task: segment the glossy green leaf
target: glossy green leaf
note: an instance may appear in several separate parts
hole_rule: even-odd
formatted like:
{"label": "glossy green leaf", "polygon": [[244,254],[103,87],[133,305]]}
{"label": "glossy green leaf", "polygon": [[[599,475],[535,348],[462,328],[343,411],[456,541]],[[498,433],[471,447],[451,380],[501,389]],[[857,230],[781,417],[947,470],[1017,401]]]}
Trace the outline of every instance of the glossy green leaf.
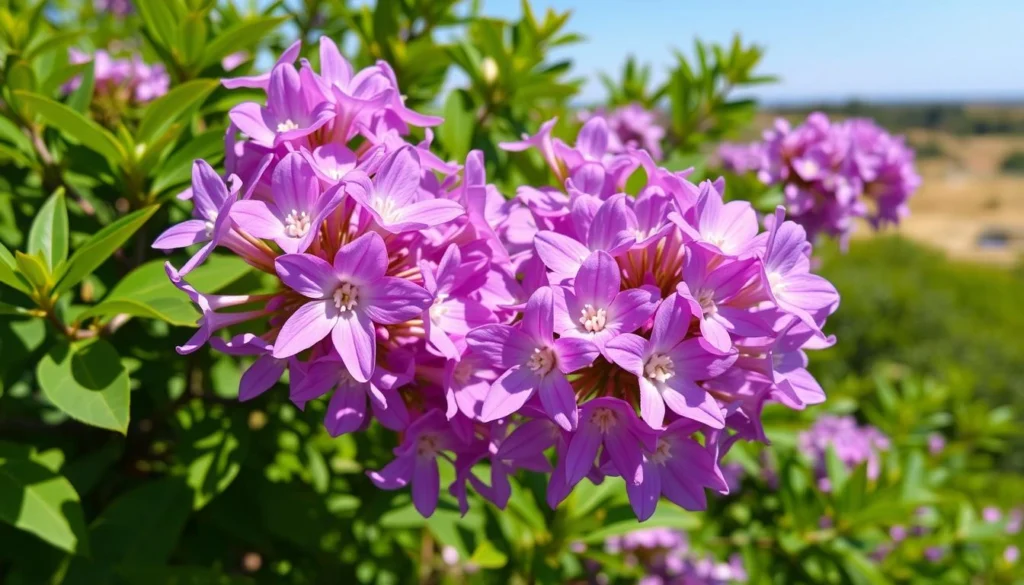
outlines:
{"label": "glossy green leaf", "polygon": [[16,259],[4,245],[0,242],[0,282],[18,290],[26,294],[31,294],[31,287],[27,280],[20,275]]}
{"label": "glossy green leaf", "polygon": [[226,574],[221,570],[198,566],[126,566],[118,569],[117,573],[124,585],[254,585],[255,581],[248,577]]}
{"label": "glossy green leaf", "polygon": [[88,553],[88,539],[85,528],[85,522],[78,495],[68,480],[36,461],[26,458],[6,458],[0,455],[0,520],[35,535],[56,547],[69,552]]}
{"label": "glossy green leaf", "polygon": [[508,562],[508,556],[499,550],[489,541],[485,541],[480,543],[470,558],[470,562],[484,569],[498,569],[504,567]]}
{"label": "glossy green leaf", "polygon": [[147,30],[152,37],[164,47],[168,48],[172,47],[177,37],[178,24],[182,21],[176,18],[173,4],[177,3],[177,0],[134,0],[133,3],[138,11]]}
{"label": "glossy green leaf", "polygon": [[71,137],[87,147],[99,153],[115,164],[126,159],[126,154],[121,145],[111,133],[73,109],[65,105],[43,96],[29,92],[17,91],[16,95],[21,102],[43,118],[49,126],[58,129],[61,135]]}
{"label": "glossy green leaf", "polygon": [[90,104],[92,100],[95,86],[95,64],[91,62],[86,64],[81,75],[79,86],[69,95],[67,102],[68,106],[80,113],[87,114]]}
{"label": "glossy green leaf", "polygon": [[69,241],[69,230],[66,203],[63,187],[59,189],[42,205],[34,219],[30,229],[27,247],[28,254],[39,254],[52,274],[62,263],[67,260]]}
{"label": "glossy green leaf", "polygon": [[28,255],[18,251],[15,254],[15,260],[18,271],[35,289],[42,290],[49,290],[52,285],[52,276],[40,257],[36,255]]}
{"label": "glossy green leaf", "polygon": [[275,30],[279,25],[286,21],[288,17],[263,17],[241,23],[227,30],[219,32],[207,46],[198,67],[200,71],[212,65],[219,63],[221,59],[229,54],[245,48],[251,47]]}
{"label": "glossy green leaf", "polygon": [[157,210],[159,206],[150,206],[127,215],[103,228],[95,234],[83,245],[76,250],[59,275],[55,292],[62,293],[77,284],[101,265],[136,232],[140,229]]}
{"label": "glossy green leaf", "polygon": [[[177,326],[195,326],[199,316],[190,299],[171,283],[164,269],[165,260],[154,260],[139,267],[120,280],[100,303],[82,313],[79,319],[126,314],[138,317],[159,319]],[[196,289],[206,293],[213,293],[236,281],[253,269],[237,256],[212,255],[206,262],[188,275],[188,280]]]}
{"label": "glossy green leaf", "polygon": [[193,508],[200,509],[225,490],[237,476],[247,449],[248,439],[247,428],[244,421],[220,408],[208,410],[200,401],[195,401],[189,408],[179,411],[178,417],[182,432],[177,441],[179,448],[177,457],[183,467],[187,483],[194,490]]}
{"label": "glossy green leaf", "polygon": [[151,192],[158,195],[173,187],[184,185],[190,181],[192,164],[195,159],[206,160],[215,166],[224,155],[224,130],[220,127],[200,134],[181,146],[165,160],[162,166],[152,171],[156,177],[151,186]]}
{"label": "glossy green leaf", "polygon": [[54,346],[39,362],[36,372],[39,384],[47,398],[56,406],[73,418],[87,424],[126,434],[129,420],[130,387],[128,375],[114,346],[103,340],[87,340],[73,345],[61,344]]}
{"label": "glossy green leaf", "polygon": [[171,126],[175,122],[189,113],[203,101],[218,84],[218,80],[210,79],[197,79],[179,85],[162,97],[151,103],[147,108],[140,123],[136,136],[138,143],[147,145],[163,135]]}
{"label": "glossy green leaf", "polygon": [[464,160],[469,151],[473,136],[475,122],[472,110],[470,98],[462,90],[455,90],[450,93],[445,103],[443,116],[446,121],[438,130],[442,143],[448,151],[449,157],[455,160]]}

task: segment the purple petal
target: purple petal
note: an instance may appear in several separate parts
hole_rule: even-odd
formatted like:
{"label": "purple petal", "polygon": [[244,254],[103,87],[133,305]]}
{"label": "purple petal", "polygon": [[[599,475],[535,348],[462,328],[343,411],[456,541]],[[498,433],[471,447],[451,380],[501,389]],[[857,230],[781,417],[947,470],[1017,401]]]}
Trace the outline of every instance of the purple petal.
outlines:
{"label": "purple petal", "polygon": [[385,244],[380,235],[374,232],[369,232],[354,240],[341,248],[337,253],[334,260],[335,271],[340,279],[344,281],[351,279],[354,284],[361,286],[376,282],[385,274],[388,264],[388,258]]}
{"label": "purple petal", "polygon": [[637,485],[626,481],[626,489],[631,506],[639,521],[643,522],[651,517],[655,511],[662,491],[661,473],[658,465],[644,458],[642,473],[643,479]]}
{"label": "purple petal", "polygon": [[534,372],[524,366],[515,365],[499,377],[491,386],[482,406],[480,418],[481,422],[491,422],[508,416],[520,410],[534,393],[540,381]]}
{"label": "purple petal", "polygon": [[639,445],[634,437],[620,429],[620,432],[607,436],[604,442],[605,449],[615,469],[627,484],[639,485],[643,480],[643,456]]}
{"label": "purple petal", "polygon": [[709,393],[692,381],[685,380],[679,376],[672,376],[662,387],[662,396],[668,408],[679,415],[702,423],[714,429],[720,429],[724,427],[725,419],[721,408]]}
{"label": "purple petal", "polygon": [[609,360],[631,373],[643,378],[643,371],[648,349],[648,341],[639,336],[632,334],[621,334],[606,342],[604,346],[604,353]]}
{"label": "purple petal", "polygon": [[375,191],[374,196],[391,200],[396,204],[396,209],[400,209],[415,201],[419,189],[421,173],[421,167],[416,151],[413,147],[403,147],[384,160],[374,179]]}
{"label": "purple petal", "polygon": [[666,408],[664,400],[661,394],[650,380],[642,376],[639,380],[640,404],[641,418],[653,429],[659,429],[663,427]]}
{"label": "purple petal", "polygon": [[[365,293],[365,310],[372,320],[376,323],[390,325],[404,322],[419,316],[429,307],[432,301],[431,295],[423,288],[404,279],[392,277],[383,277],[373,283],[372,288]],[[360,303],[364,302],[362,297]]]}
{"label": "purple petal", "polygon": [[275,259],[275,268],[278,275],[285,284],[295,291],[307,297],[315,299],[329,299],[340,284],[331,265],[321,258],[306,254],[284,254]]}
{"label": "purple petal", "polygon": [[330,84],[338,84],[347,85],[352,77],[352,67],[349,63],[341,54],[336,44],[327,36],[322,36],[320,40],[320,69],[321,75],[326,82]]}
{"label": "purple petal", "polygon": [[571,437],[567,450],[563,458],[565,462],[565,480],[569,487],[574,486],[588,474],[593,466],[598,450],[602,443],[603,436],[594,425],[583,425]]}
{"label": "purple petal", "polygon": [[280,359],[292,356],[312,346],[329,335],[338,319],[338,312],[331,301],[322,300],[305,303],[289,317],[280,331],[274,343],[273,357]]}
{"label": "purple petal", "polygon": [[554,301],[552,289],[548,287],[541,287],[530,296],[523,313],[522,330],[528,336],[539,346],[547,345],[553,342],[554,312]]}
{"label": "purple petal", "polygon": [[350,310],[341,314],[337,320],[332,333],[332,340],[335,348],[341,357],[350,375],[359,382],[368,382],[373,372],[376,360],[376,344],[374,327],[369,317],[363,310]]}
{"label": "purple petal", "polygon": [[404,232],[409,231],[418,231],[447,223],[465,214],[465,209],[458,201],[437,198],[424,200],[409,204],[404,204],[396,209],[392,221],[387,221],[385,227],[391,227],[390,231]]}
{"label": "purple petal", "polygon": [[205,219],[209,220],[214,219],[229,196],[227,188],[220,176],[206,161],[197,158],[192,165],[192,185],[193,201],[199,214]]}
{"label": "purple petal", "polygon": [[679,343],[687,333],[692,315],[689,304],[677,293],[673,293],[660,304],[655,315],[650,341],[650,345],[654,351],[666,351]]}
{"label": "purple petal", "polygon": [[284,237],[284,225],[281,219],[274,213],[266,202],[253,199],[237,201],[231,208],[231,219],[242,229],[256,238],[269,239],[278,239]]}
{"label": "purple petal", "polygon": [[229,118],[238,130],[258,144],[269,147],[274,145],[276,133],[268,127],[264,115],[266,109],[254,102],[245,102],[236,106],[229,111]]}
{"label": "purple petal", "polygon": [[521,330],[507,325],[494,324],[480,327],[471,331],[467,336],[467,343],[473,351],[495,368],[504,369],[525,363],[536,347],[531,341]]}
{"label": "purple petal", "polygon": [[701,319],[700,328],[702,336],[716,349],[723,352],[728,351],[734,346],[730,335],[727,329],[719,322],[712,318]]}
{"label": "purple petal", "polygon": [[576,297],[583,304],[591,304],[596,308],[607,309],[614,300],[619,291],[621,283],[620,268],[612,256],[602,250],[598,250],[589,255],[583,263],[576,275],[574,283],[574,289]]}
{"label": "purple petal", "polygon": [[404,430],[409,424],[409,414],[404,401],[395,388],[378,388],[376,384],[371,382],[370,403],[375,417],[384,427],[394,431]]}
{"label": "purple petal", "polygon": [[688,466],[684,460],[677,461],[674,457],[668,466],[663,468],[665,472],[661,474],[662,492],[667,499],[685,509],[693,511],[706,509],[707,504],[704,489],[701,485],[695,482]]}
{"label": "purple petal", "polygon": [[415,508],[425,517],[430,517],[436,508],[439,497],[440,478],[436,457],[417,457],[415,463],[412,490],[412,495]]}
{"label": "purple petal", "polygon": [[578,422],[578,410],[574,392],[572,387],[564,376],[555,372],[551,372],[541,380],[538,391],[541,403],[545,411],[554,422],[567,431],[572,431],[576,429]]}
{"label": "purple petal", "polygon": [[587,243],[589,248],[595,250],[605,250],[614,257],[630,249],[636,242],[637,221],[632,211],[627,207],[625,194],[621,194],[613,197],[605,202],[598,210],[594,217],[589,229]]}
{"label": "purple petal", "polygon": [[329,434],[333,437],[337,437],[343,434],[354,432],[362,426],[366,418],[366,395],[362,385],[343,385],[334,392],[328,405],[324,421],[325,426]]}
{"label": "purple petal", "polygon": [[558,435],[550,421],[542,419],[534,419],[528,421],[516,428],[501,444],[496,455],[499,460],[513,460],[531,457],[543,452],[555,444]]}
{"label": "purple petal", "polygon": [[590,254],[590,250],[584,245],[572,238],[552,231],[539,231],[534,240],[534,245],[538,255],[546,266],[556,274],[575,275],[585,260]]}
{"label": "purple petal", "polygon": [[209,241],[210,237],[207,235],[206,222],[202,220],[194,219],[190,219],[182,222],[170,227],[161,234],[157,238],[152,245],[153,248],[165,250],[176,249],[182,248],[199,243]]}
{"label": "purple petal", "polygon": [[622,333],[628,333],[633,332],[648,322],[657,309],[660,298],[660,291],[652,286],[623,291],[616,295],[613,301],[607,308],[608,322],[606,326],[610,326],[615,330]]}
{"label": "purple petal", "polygon": [[569,337],[562,337],[555,341],[554,346],[558,367],[562,372],[567,374],[590,366],[600,354],[596,345],[588,339]]}
{"label": "purple petal", "polygon": [[279,380],[285,369],[286,361],[276,359],[267,353],[258,358],[242,375],[239,386],[239,401],[247,401],[260,395],[271,387]]}
{"label": "purple petal", "polygon": [[413,477],[413,471],[416,464],[416,457],[414,453],[409,453],[397,457],[379,471],[370,471],[366,473],[377,487],[386,490],[393,490],[402,488],[409,484]]}
{"label": "purple petal", "polygon": [[576,147],[584,156],[588,160],[594,160],[599,161],[604,156],[608,149],[609,133],[609,129],[607,123],[602,116],[596,116],[587,121],[581,129],[577,137]]}

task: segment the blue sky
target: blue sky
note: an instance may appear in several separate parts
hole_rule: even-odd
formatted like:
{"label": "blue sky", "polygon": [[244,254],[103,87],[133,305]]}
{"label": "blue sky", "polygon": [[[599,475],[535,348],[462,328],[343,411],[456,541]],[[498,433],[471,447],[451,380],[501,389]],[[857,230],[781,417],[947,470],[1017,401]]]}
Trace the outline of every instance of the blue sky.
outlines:
{"label": "blue sky", "polygon": [[[707,41],[728,42],[735,32],[767,48],[762,71],[780,76],[783,81],[754,93],[769,102],[821,99],[838,100],[856,97],[869,99],[962,98],[1024,98],[1024,0],[532,0],[533,9],[539,14],[548,7],[574,11],[568,27],[587,36],[587,42],[564,50],[575,62],[576,73],[593,78],[597,71],[618,71],[628,53],[654,65],[659,80],[672,59],[670,47],[678,47],[688,54],[695,35]],[[520,0],[483,0],[483,14],[515,19],[520,15]],[[598,81],[590,81],[584,91],[583,102],[601,99],[604,93]]]}

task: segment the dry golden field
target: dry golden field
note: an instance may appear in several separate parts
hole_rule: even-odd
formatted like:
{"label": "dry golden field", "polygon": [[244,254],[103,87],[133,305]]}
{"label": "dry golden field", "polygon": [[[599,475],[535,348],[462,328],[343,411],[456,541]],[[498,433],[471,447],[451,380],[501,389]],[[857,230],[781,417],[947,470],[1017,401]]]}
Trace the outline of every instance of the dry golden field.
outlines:
{"label": "dry golden field", "polygon": [[924,182],[911,201],[911,215],[898,229],[899,233],[913,239],[942,249],[955,258],[1007,264],[1016,262],[1024,251],[1024,175],[1002,174],[998,166],[1012,151],[1024,151],[1024,136],[957,136],[925,130],[910,130],[908,139],[915,145],[931,143],[939,145],[944,154],[938,157],[924,158],[917,162]]}

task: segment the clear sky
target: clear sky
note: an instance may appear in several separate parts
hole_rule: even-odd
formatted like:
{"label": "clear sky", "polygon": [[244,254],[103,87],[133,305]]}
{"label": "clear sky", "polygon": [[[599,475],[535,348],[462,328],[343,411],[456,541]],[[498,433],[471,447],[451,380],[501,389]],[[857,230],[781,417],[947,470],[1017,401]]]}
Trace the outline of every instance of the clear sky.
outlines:
{"label": "clear sky", "polygon": [[[548,7],[573,10],[568,27],[586,36],[588,41],[564,50],[574,60],[576,73],[592,78],[597,71],[618,71],[628,53],[653,65],[659,81],[672,60],[671,47],[679,47],[689,55],[695,35],[707,41],[729,42],[734,32],[767,48],[762,71],[780,76],[783,81],[755,92],[756,96],[771,102],[819,99],[839,100],[857,97],[868,99],[973,98],[1024,99],[1024,0],[532,0],[537,15]],[[517,19],[520,13],[520,0],[483,0],[484,14]],[[602,99],[603,87],[595,80],[585,86],[583,102]]]}

